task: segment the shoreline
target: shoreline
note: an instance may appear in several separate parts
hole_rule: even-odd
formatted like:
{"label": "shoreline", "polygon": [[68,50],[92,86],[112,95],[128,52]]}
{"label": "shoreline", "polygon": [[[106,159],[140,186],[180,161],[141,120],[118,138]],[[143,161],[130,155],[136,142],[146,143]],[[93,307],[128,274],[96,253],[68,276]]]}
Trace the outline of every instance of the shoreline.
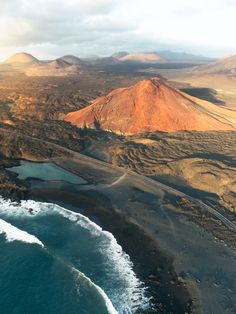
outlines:
{"label": "shoreline", "polygon": [[[129,255],[133,265],[133,269],[138,278],[142,281],[147,288],[147,296],[152,298],[153,309],[138,311],[137,313],[173,313],[178,314],[187,313],[191,313],[192,300],[190,295],[185,286],[184,282],[180,281],[174,270],[172,257],[166,252],[162,251],[157,245],[155,239],[153,239],[139,226],[120,213],[114,210],[109,206],[105,209],[103,197],[97,195],[96,205],[89,195],[79,195],[70,191],[62,191],[59,189],[48,191],[44,189],[32,189],[27,199],[31,199],[36,201],[53,203],[76,212],[81,213],[100,226],[104,230],[111,232],[121,246],[125,253]],[[74,198],[70,198],[73,194]]]}
{"label": "shoreline", "polygon": [[[221,302],[219,298],[227,297],[233,301],[235,296],[234,289],[228,291],[228,280],[232,277],[235,267],[236,254],[222,242],[214,237],[214,233],[195,221],[195,215],[200,211],[189,203],[180,203],[178,198],[150,181],[131,173],[124,174],[124,169],[113,167],[79,154],[75,154],[73,158],[62,158],[49,160],[65,170],[77,175],[87,181],[87,185],[76,185],[64,182],[48,181],[42,181],[30,178],[25,181],[29,187],[27,199],[54,203],[85,215],[104,229],[112,233],[125,252],[129,255],[134,265],[134,271],[139,279],[148,287],[149,296],[153,296],[154,310],[142,311],[136,313],[173,313],[177,314],[190,313],[199,314],[210,312],[214,309],[214,314],[220,314],[228,310],[228,305]],[[223,266],[222,281],[219,282],[218,270]],[[214,223],[212,227],[217,230],[221,227]]]}

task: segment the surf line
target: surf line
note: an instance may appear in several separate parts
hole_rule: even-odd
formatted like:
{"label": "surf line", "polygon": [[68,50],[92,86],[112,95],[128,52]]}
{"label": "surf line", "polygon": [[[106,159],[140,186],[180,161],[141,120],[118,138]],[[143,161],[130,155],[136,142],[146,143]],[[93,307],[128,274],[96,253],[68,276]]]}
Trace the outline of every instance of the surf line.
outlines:
{"label": "surf line", "polygon": [[103,299],[105,303],[107,309],[109,313],[110,314],[118,314],[117,310],[114,307],[111,301],[105,292],[101,287],[97,285],[88,277],[83,273],[81,272],[77,269],[73,267],[72,266],[72,270],[75,272],[81,277],[85,278],[90,284],[92,286],[96,289]]}
{"label": "surf line", "polygon": [[2,219],[0,219],[0,234],[4,234],[7,241],[8,242],[19,241],[27,243],[41,245],[39,246],[44,247],[44,245],[38,238],[33,235],[30,234],[25,231],[21,230],[7,222]]}

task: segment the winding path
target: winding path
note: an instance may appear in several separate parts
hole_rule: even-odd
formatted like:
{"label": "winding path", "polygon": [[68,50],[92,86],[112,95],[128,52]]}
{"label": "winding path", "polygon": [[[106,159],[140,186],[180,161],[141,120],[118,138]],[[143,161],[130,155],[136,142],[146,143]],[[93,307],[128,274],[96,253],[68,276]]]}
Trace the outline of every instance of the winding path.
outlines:
{"label": "winding path", "polygon": [[201,201],[201,200],[190,196],[169,186],[162,183],[158,181],[139,174],[134,172],[105,162],[79,153],[63,147],[57,144],[37,138],[29,136],[25,136],[28,138],[35,141],[50,145],[52,147],[59,149],[68,153],[75,158],[86,163],[94,164],[98,164],[106,168],[117,170],[123,173],[120,178],[119,178],[114,182],[107,186],[109,187],[119,183],[125,178],[127,174],[129,174],[142,180],[145,182],[150,183],[160,189],[162,189],[189,200],[196,204],[208,212],[216,218],[220,220],[225,226],[236,233],[236,225],[217,210]]}

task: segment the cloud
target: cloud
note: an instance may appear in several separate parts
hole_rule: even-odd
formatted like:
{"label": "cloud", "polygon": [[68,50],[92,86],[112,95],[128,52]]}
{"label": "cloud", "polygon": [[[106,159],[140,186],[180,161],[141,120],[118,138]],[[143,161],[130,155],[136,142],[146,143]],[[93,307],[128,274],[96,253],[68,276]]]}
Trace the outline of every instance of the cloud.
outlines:
{"label": "cloud", "polygon": [[116,50],[158,50],[163,49],[186,50],[192,52],[216,55],[225,54],[232,54],[236,52],[236,43],[233,39],[236,26],[236,0],[201,0],[195,1],[181,0],[71,0],[9,0],[0,2],[0,53],[2,57],[15,51],[26,50],[40,57],[55,57],[65,53],[74,53],[80,56],[91,54],[99,54],[108,55]]}

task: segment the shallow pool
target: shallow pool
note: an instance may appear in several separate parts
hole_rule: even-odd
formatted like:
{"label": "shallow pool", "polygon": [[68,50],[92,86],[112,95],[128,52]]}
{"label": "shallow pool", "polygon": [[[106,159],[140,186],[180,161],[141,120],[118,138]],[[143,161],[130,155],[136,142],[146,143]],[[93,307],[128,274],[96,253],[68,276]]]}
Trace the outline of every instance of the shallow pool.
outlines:
{"label": "shallow pool", "polygon": [[21,161],[21,162],[20,166],[11,167],[9,170],[13,172],[18,174],[18,178],[24,180],[28,178],[35,178],[43,180],[52,181],[64,181],[73,184],[86,184],[87,182],[82,178],[60,167],[53,163],[49,162],[41,163],[25,161]]}

